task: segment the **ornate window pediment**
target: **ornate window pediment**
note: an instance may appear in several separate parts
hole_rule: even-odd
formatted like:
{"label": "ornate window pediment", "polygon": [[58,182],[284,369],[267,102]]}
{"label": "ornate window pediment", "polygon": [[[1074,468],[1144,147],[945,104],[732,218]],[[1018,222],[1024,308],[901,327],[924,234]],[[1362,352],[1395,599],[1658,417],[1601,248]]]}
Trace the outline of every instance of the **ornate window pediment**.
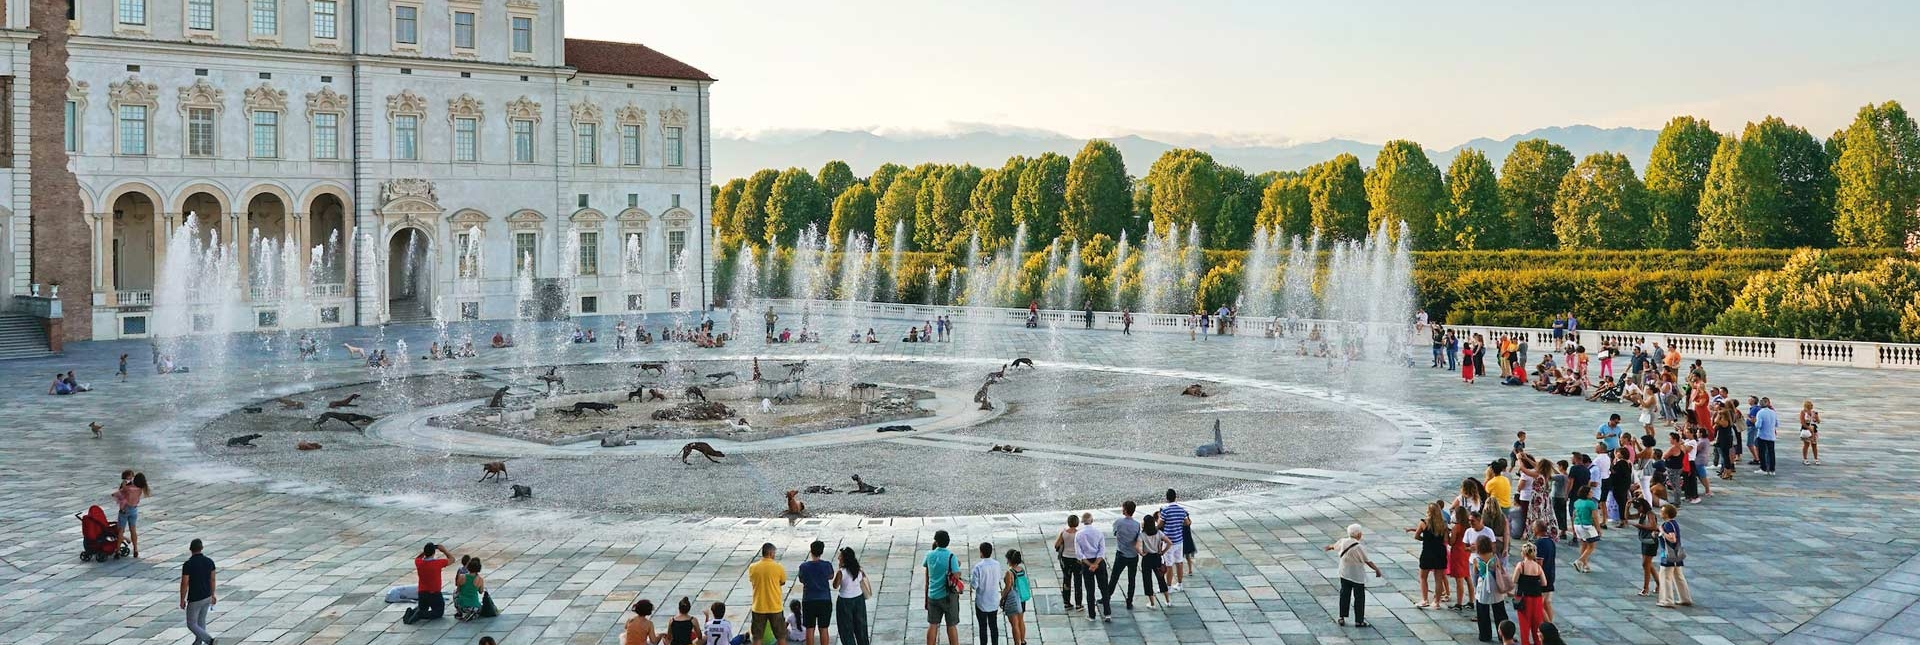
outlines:
{"label": "ornate window pediment", "polygon": [[642,209],[630,208],[618,214],[615,218],[623,229],[644,229],[653,217]]}
{"label": "ornate window pediment", "polygon": [[590,208],[586,208],[576,212],[570,217],[570,221],[578,226],[585,227],[597,227],[604,222],[606,218],[604,214],[597,210]]}
{"label": "ornate window pediment", "polygon": [[571,108],[572,120],[577,123],[582,122],[598,122],[602,120],[602,110],[598,105],[591,102],[582,102],[572,104]]}
{"label": "ornate window pediment", "polygon": [[687,117],[686,113],[677,107],[671,107],[660,112],[661,121],[663,126],[668,127],[685,127],[687,123]]}
{"label": "ornate window pediment", "polygon": [[482,229],[491,218],[477,210],[471,209],[464,209],[447,218],[455,232],[464,232],[470,229]]}
{"label": "ornate window pediment", "polygon": [[692,221],[693,217],[692,213],[682,208],[676,208],[666,211],[662,216],[670,227],[683,227]]}
{"label": "ornate window pediment", "polygon": [[350,104],[346,95],[336,92],[330,87],[322,87],[319,91],[306,94],[307,111],[310,119],[312,114],[317,112],[346,113]]}
{"label": "ornate window pediment", "polygon": [[410,89],[403,89],[402,91],[387,98],[387,107],[389,119],[397,115],[408,114],[418,116],[425,116],[428,106],[427,100],[415,93]]}
{"label": "ornate window pediment", "polygon": [[518,230],[539,230],[546,218],[538,212],[531,210],[522,210],[509,215],[506,219],[511,229]]}
{"label": "ornate window pediment", "polygon": [[481,101],[470,94],[463,93],[458,97],[448,100],[449,119],[464,118],[470,118],[479,119],[483,113]]}
{"label": "ornate window pediment", "polygon": [[646,123],[646,111],[630,103],[617,109],[615,115],[616,121],[622,125],[639,125],[644,127]]}
{"label": "ornate window pediment", "polygon": [[256,87],[245,90],[244,95],[245,104],[250,111],[284,111],[287,104],[287,92],[282,89],[273,88],[269,84],[263,83]]}
{"label": "ornate window pediment", "polygon": [[509,119],[525,119],[537,122],[541,121],[541,104],[524,95],[506,104],[506,111]]}
{"label": "ornate window pediment", "polygon": [[516,10],[531,11],[537,11],[541,4],[536,0],[507,0],[506,4],[508,8]]}
{"label": "ornate window pediment", "polygon": [[70,80],[68,85],[67,96],[68,100],[74,101],[84,108],[87,103],[87,94],[90,88],[90,84],[85,81],[78,81]]}
{"label": "ornate window pediment", "polygon": [[224,90],[215,87],[205,78],[197,78],[193,84],[179,89],[178,94],[179,108],[183,114],[190,108],[208,108],[218,111],[224,111]]}
{"label": "ornate window pediment", "polygon": [[124,81],[109,83],[109,96],[114,104],[132,104],[157,105],[159,93],[158,84],[142,80],[135,74]]}
{"label": "ornate window pediment", "polygon": [[389,180],[381,185],[381,213],[385,215],[425,215],[436,216],[444,210],[438,203],[434,185],[430,180],[415,178]]}

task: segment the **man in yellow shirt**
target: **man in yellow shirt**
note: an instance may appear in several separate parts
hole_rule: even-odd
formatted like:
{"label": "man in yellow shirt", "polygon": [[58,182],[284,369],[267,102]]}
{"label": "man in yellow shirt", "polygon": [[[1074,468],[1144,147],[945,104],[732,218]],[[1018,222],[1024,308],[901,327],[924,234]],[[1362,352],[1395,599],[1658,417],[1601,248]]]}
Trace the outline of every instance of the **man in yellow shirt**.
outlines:
{"label": "man in yellow shirt", "polygon": [[1508,466],[1504,458],[1493,462],[1489,467],[1489,476],[1485,487],[1490,497],[1500,510],[1509,520],[1508,532],[1513,531],[1511,512],[1513,504],[1512,482],[1503,474]]}
{"label": "man in yellow shirt", "polygon": [[760,552],[761,558],[748,567],[748,575],[752,591],[751,618],[749,624],[748,638],[750,642],[759,642],[770,626],[779,645],[787,645],[787,633],[782,604],[783,591],[786,581],[784,568],[775,559],[776,548],[772,543],[763,543]]}

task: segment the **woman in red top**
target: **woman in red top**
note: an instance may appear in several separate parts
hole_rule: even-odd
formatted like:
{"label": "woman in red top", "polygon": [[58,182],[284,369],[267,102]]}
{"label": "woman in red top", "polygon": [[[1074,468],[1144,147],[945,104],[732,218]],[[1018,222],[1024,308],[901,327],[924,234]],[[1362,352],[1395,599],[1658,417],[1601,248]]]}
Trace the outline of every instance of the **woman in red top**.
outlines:
{"label": "woman in red top", "polygon": [[1465,533],[1468,528],[1468,517],[1466,508],[1456,506],[1453,510],[1453,521],[1448,542],[1448,552],[1446,576],[1454,580],[1455,590],[1453,597],[1454,603],[1449,608],[1457,611],[1468,607],[1471,599],[1468,581],[1471,571],[1469,565],[1469,550],[1463,542]]}

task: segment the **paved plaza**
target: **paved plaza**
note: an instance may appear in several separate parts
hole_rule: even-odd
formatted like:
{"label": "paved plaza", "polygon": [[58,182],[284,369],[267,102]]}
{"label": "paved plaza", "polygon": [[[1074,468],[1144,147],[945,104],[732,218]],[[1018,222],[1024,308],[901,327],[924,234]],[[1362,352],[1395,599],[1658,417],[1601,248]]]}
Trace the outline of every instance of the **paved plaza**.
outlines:
{"label": "paved plaza", "polygon": [[[63,357],[0,363],[6,415],[0,434],[0,644],[190,643],[177,603],[178,574],[189,540],[201,538],[222,572],[211,628],[221,643],[327,644],[472,643],[489,634],[505,645],[614,643],[633,599],[725,601],[737,618],[750,597],[744,570],[761,542],[775,543],[790,571],[813,539],[856,548],[875,580],[870,612],[875,643],[923,643],[919,558],[937,529],[951,532],[957,547],[985,541],[1026,552],[1036,591],[1030,644],[1473,642],[1471,613],[1418,610],[1417,543],[1407,533],[1428,501],[1449,497],[1525,429],[1533,452],[1557,457],[1590,448],[1593,427],[1625,409],[1483,382],[1470,386],[1441,370],[1338,366],[1291,356],[1264,339],[993,327],[963,328],[954,344],[767,346],[751,340],[718,351],[653,346],[617,354],[610,343],[556,346],[540,362],[566,364],[669,358],[729,359],[847,353],[975,372],[1020,355],[1051,365],[1270,389],[1376,415],[1400,428],[1399,444],[1368,466],[1350,469],[1215,467],[1209,476],[1246,478],[1251,488],[1191,503],[1201,555],[1198,574],[1167,610],[1118,610],[1109,625],[1065,614],[1048,545],[1070,508],[1026,507],[966,516],[821,516],[791,521],[776,517],[773,492],[762,517],[583,511],[456,500],[444,491],[475,485],[464,467],[444,481],[409,479],[378,495],[210,460],[188,435],[216,417],[269,398],[378,379],[338,346],[389,346],[403,338],[416,354],[435,338],[434,327],[335,330],[319,362],[291,363],[250,336],[237,340],[223,367],[196,365],[192,374],[154,376],[144,341],[71,344]],[[1708,362],[1713,381],[1739,395],[1769,395],[1786,411],[1811,398],[1823,409],[1824,466],[1801,466],[1794,440],[1783,431],[1779,477],[1714,481],[1715,497],[1682,509],[1695,607],[1662,610],[1638,595],[1639,563],[1631,531],[1607,532],[1589,575],[1572,570],[1573,548],[1562,548],[1553,605],[1572,643],[1909,642],[1920,629],[1920,513],[1913,504],[1920,452],[1907,435],[1920,428],[1920,373]],[[405,626],[381,592],[415,580],[410,558],[429,540],[484,559],[499,618]],[[1135,470],[1154,481],[1204,476],[1208,463],[1166,455],[1130,455],[1098,446],[1049,445],[1030,457],[1008,456],[1001,486],[1038,489],[1094,471]],[[142,559],[83,564],[76,512],[103,505],[122,468],[143,470],[155,489],[140,513]],[[1356,521],[1364,526],[1385,577],[1370,587],[1369,629],[1334,625],[1337,573],[1324,547]],[[885,439],[879,444],[932,468],[969,438],[952,435]],[[410,374],[517,366],[513,352],[483,350],[476,360],[406,365]],[[72,397],[45,396],[47,379],[72,368],[96,391]],[[129,353],[133,376],[124,384],[110,377],[120,353]],[[652,485],[631,490],[635,499],[676,494]],[[1211,418],[1186,413],[1168,426],[1198,426]],[[994,394],[1017,407],[1028,392],[1013,388]],[[1229,448],[1235,432],[1286,432],[1277,428],[1228,428]],[[1105,526],[1122,499],[1095,511]],[[107,438],[92,440],[86,425],[98,421]],[[803,461],[811,448],[799,441],[791,457]],[[420,454],[423,465],[448,456]]]}

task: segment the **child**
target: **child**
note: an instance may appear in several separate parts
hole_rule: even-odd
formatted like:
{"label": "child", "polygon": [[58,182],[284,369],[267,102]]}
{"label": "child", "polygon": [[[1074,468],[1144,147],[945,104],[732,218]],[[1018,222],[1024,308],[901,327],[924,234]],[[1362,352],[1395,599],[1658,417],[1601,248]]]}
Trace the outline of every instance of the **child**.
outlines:
{"label": "child", "polygon": [[733,625],[723,617],[727,608],[723,602],[714,602],[705,614],[706,622],[703,632],[704,645],[744,645],[746,635],[741,635],[740,639],[735,638]]}
{"label": "child", "polygon": [[789,611],[786,617],[786,625],[788,644],[807,643],[803,606],[800,600],[790,600],[789,605]]}
{"label": "child", "polygon": [[1523,430],[1516,433],[1516,439],[1513,444],[1509,459],[1513,463],[1519,463],[1519,455],[1526,453],[1526,445],[1527,433]]}

